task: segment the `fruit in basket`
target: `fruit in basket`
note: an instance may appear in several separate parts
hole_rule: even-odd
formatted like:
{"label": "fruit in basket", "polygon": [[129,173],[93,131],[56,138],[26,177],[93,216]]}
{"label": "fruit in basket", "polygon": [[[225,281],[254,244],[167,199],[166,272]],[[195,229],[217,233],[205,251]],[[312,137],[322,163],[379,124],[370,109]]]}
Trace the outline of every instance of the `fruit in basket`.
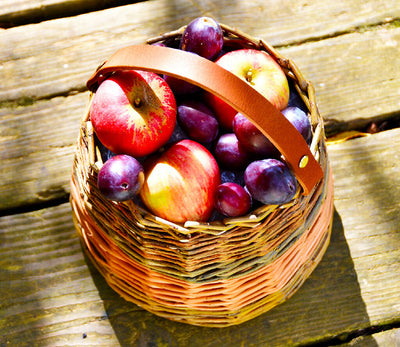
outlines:
{"label": "fruit in basket", "polygon": [[303,111],[298,107],[288,107],[282,111],[282,113],[292,124],[300,133],[306,141],[309,145],[310,143],[312,138],[312,134],[310,121],[306,113]]}
{"label": "fruit in basket", "polygon": [[99,150],[102,161],[105,162],[112,157],[116,155],[116,154],[111,151],[107,148],[98,140],[97,136],[94,136],[94,141],[95,145]]}
{"label": "fruit in basket", "polygon": [[236,183],[243,186],[245,185],[244,180],[244,170],[238,170],[222,169],[221,172],[221,183],[231,182]]}
{"label": "fruit in basket", "polygon": [[[260,93],[276,107],[280,110],[286,108],[289,98],[289,88],[286,76],[279,64],[269,55],[263,51],[252,49],[239,49],[225,54],[216,60],[216,63],[246,81]],[[232,123],[234,116],[238,113],[232,107],[213,94],[207,93],[207,99],[210,106],[211,106],[220,122],[220,125],[227,129],[232,129]]]}
{"label": "fruit in basket", "polygon": [[116,201],[124,201],[129,200],[138,194],[143,185],[144,179],[144,173],[142,165],[134,158],[128,155],[121,154],[123,155],[117,155],[108,159],[100,169],[98,173],[97,185],[101,194],[108,199]]}
{"label": "fruit in basket", "polygon": [[219,131],[219,125],[213,113],[205,104],[200,101],[194,99],[183,101],[178,107],[178,122],[191,139],[201,143],[202,144],[209,144],[216,139]]}
{"label": "fruit in basket", "polygon": [[228,217],[236,217],[244,215],[248,212],[251,206],[251,197],[247,191],[243,187],[238,184],[230,182],[220,184],[218,187],[217,187],[214,206],[218,212]]}
{"label": "fruit in basket", "polygon": [[259,156],[266,157],[279,157],[280,154],[278,150],[262,132],[249,120],[245,116],[238,112],[232,121],[233,131],[244,148],[250,152]]}
{"label": "fruit in basket", "polygon": [[234,133],[225,133],[219,137],[215,146],[214,151],[214,155],[217,161],[221,166],[221,167],[233,169],[244,169],[250,162],[252,158],[250,154],[240,142]]}
{"label": "fruit in basket", "polygon": [[165,81],[155,73],[149,72],[129,70],[130,71],[117,71],[109,78],[103,81],[94,95],[90,111],[90,118],[96,134],[105,147],[117,154],[126,154],[136,157],[145,156],[153,152],[166,143],[172,134],[176,121],[176,102],[173,92]]}
{"label": "fruit in basket", "polygon": [[221,50],[223,45],[223,32],[218,22],[211,18],[203,16],[204,17],[199,17],[191,21],[184,30],[180,43],[180,49],[191,52],[193,52],[207,59],[211,59],[217,56]]}
{"label": "fruit in basket", "polygon": [[289,88],[290,92],[289,95],[289,99],[287,107],[298,107],[304,111],[304,112],[308,112],[308,110],[297,89],[294,82],[293,81],[289,79],[288,81],[289,83]]}
{"label": "fruit in basket", "polygon": [[257,160],[249,164],[245,171],[245,175],[244,176],[246,187],[253,198],[265,204],[283,204],[288,202],[294,198],[297,188],[297,180],[285,163],[279,160],[268,158],[270,159]]}
{"label": "fruit in basket", "polygon": [[201,90],[201,88],[182,79],[169,75],[163,75],[163,77],[166,82],[172,90],[174,94],[178,97],[179,96],[184,96],[191,95]]}
{"label": "fruit in basket", "polygon": [[178,122],[176,122],[175,127],[173,133],[167,143],[167,146],[184,139],[188,139],[188,136],[183,130],[180,126]]}
{"label": "fruit in basket", "polygon": [[215,159],[207,149],[199,143],[189,139],[185,139],[174,144],[159,157],[150,164],[145,170],[146,176],[144,185],[140,192],[142,200],[149,210],[156,215],[172,222],[183,223],[188,220],[197,221],[207,221],[211,214],[213,209],[215,191],[220,182],[220,174],[218,165]]}

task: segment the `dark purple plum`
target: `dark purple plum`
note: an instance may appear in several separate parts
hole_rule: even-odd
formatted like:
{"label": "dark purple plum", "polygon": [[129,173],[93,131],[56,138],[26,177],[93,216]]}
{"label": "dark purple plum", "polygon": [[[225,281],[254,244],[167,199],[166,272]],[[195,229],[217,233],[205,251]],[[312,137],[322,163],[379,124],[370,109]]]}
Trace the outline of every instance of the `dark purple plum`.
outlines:
{"label": "dark purple plum", "polygon": [[180,44],[180,49],[191,52],[193,52],[207,59],[212,59],[219,54],[223,45],[223,33],[221,27],[214,19],[207,17],[198,17],[189,23],[183,32]]}
{"label": "dark purple plum", "polygon": [[304,103],[296,89],[294,83],[291,79],[288,79],[289,87],[289,99],[287,107],[298,107],[304,111],[305,112],[307,112],[307,108]]}
{"label": "dark purple plum", "polygon": [[120,154],[113,157],[106,161],[99,171],[98,176],[97,184],[100,192],[105,198],[116,201],[126,201],[132,199],[140,190],[144,181],[144,173],[142,165],[133,157],[124,154]]}
{"label": "dark purple plum", "polygon": [[244,176],[246,187],[253,198],[265,204],[283,204],[292,200],[296,193],[297,187],[297,180],[285,163],[276,159],[265,159],[254,161],[249,164],[245,171]]}
{"label": "dark purple plum", "polygon": [[308,117],[306,113],[299,108],[297,107],[288,107],[282,111],[282,113],[293,125],[300,133],[309,145],[311,142],[312,136],[311,125]]}
{"label": "dark purple plum", "polygon": [[252,159],[251,155],[244,147],[239,141],[234,133],[227,133],[220,136],[215,146],[214,153],[215,158],[220,166],[223,168],[226,168],[232,170],[244,169],[248,165]]}
{"label": "dark purple plum", "polygon": [[234,118],[232,123],[234,132],[237,137],[243,146],[250,152],[262,157],[279,157],[280,155],[278,150],[269,140],[266,136],[262,134],[260,130],[249,120],[245,116],[240,113],[238,113]]}
{"label": "dark purple plum", "polygon": [[169,145],[184,139],[188,139],[188,136],[180,126],[178,121],[177,123],[176,121],[175,127],[173,133],[167,143],[167,145]]}
{"label": "dark purple plum", "polygon": [[184,80],[168,75],[163,75],[164,80],[165,80],[173,92],[175,96],[179,97],[180,96],[184,96],[193,94],[200,91],[202,89],[201,88]]}
{"label": "dark purple plum", "polygon": [[185,100],[178,107],[178,122],[182,128],[191,139],[205,145],[211,143],[217,138],[219,130],[219,124],[212,111],[204,104],[200,101],[196,100]]}
{"label": "dark purple plum", "polygon": [[217,211],[222,214],[229,217],[236,217],[244,215],[248,212],[251,206],[251,198],[247,191],[241,186],[236,183],[228,182],[219,185],[216,190],[215,199],[214,205]]}
{"label": "dark purple plum", "polygon": [[244,186],[244,170],[232,170],[225,169],[221,170],[221,183],[231,182],[234,183]]}

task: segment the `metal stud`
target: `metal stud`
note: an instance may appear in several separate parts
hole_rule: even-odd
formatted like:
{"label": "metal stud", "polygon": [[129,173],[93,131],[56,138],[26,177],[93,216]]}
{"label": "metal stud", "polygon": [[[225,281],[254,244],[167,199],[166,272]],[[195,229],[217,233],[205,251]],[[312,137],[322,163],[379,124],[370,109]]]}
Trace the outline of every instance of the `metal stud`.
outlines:
{"label": "metal stud", "polygon": [[301,168],[305,168],[307,166],[309,159],[310,158],[306,155],[305,155],[300,159],[299,163],[299,167]]}

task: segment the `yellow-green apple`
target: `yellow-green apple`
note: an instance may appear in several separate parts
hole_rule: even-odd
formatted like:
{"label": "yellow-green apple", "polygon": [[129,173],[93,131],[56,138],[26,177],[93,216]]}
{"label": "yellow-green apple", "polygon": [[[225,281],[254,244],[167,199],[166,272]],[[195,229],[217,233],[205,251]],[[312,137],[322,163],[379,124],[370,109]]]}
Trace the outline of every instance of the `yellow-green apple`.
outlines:
{"label": "yellow-green apple", "polygon": [[144,163],[145,171],[145,181],[140,193],[142,200],[149,210],[156,215],[172,222],[183,223],[188,220],[193,221],[207,221],[210,217],[213,210],[214,198],[216,189],[220,182],[220,173],[218,165],[216,161],[209,151],[202,145],[190,139],[184,139],[174,144],[168,149],[158,158],[148,165]]}
{"label": "yellow-green apple", "polygon": [[[270,55],[263,51],[252,49],[240,49],[226,53],[219,58],[216,63],[249,83],[253,87],[278,109],[283,110],[287,106],[289,98],[289,85],[285,74],[280,66]],[[213,94],[207,93],[206,95],[207,101],[214,111],[221,125],[228,130],[232,130],[232,123],[234,116],[238,113],[232,107]]]}
{"label": "yellow-green apple", "polygon": [[116,154],[126,154],[136,157],[143,157],[155,151],[166,143],[172,134],[175,126],[177,109],[175,97],[168,85],[160,76],[151,72],[129,70],[115,72],[112,76],[101,83],[93,98],[90,110],[90,118],[95,132],[102,144]]}

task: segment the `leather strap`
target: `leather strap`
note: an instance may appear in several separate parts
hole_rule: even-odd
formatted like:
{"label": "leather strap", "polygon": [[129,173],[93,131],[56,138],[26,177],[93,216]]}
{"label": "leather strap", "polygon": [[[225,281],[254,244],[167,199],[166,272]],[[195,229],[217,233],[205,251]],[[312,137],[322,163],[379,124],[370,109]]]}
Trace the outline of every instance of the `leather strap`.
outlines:
{"label": "leather strap", "polygon": [[[323,171],[319,164],[314,158],[307,144],[301,135],[279,110],[274,107],[270,102],[245,81],[211,61],[182,50],[152,45],[143,44],[124,47],[115,52],[109,59],[101,65],[88,81],[87,85],[90,90],[95,91],[101,80],[114,71],[128,69],[135,69],[170,75],[184,80],[200,87],[216,95],[252,121],[256,126],[279,150],[284,157],[287,164],[292,170],[303,189],[303,194],[307,196],[323,176]],[[305,162],[304,157],[309,159],[305,166],[300,164]]]}

